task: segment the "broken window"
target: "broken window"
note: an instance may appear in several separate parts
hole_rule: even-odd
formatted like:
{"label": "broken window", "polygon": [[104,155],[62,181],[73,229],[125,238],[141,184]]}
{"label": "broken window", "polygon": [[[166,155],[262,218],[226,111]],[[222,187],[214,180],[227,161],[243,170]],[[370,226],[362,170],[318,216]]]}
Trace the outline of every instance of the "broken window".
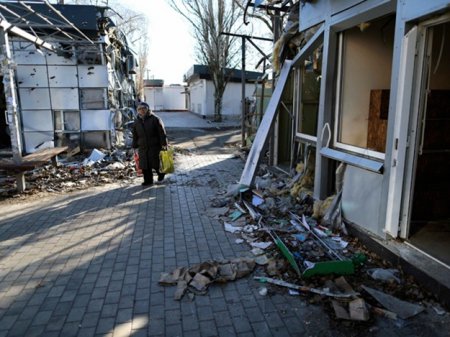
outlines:
{"label": "broken window", "polygon": [[80,93],[81,109],[107,109],[107,88],[91,88],[89,89],[80,89]]}
{"label": "broken window", "polygon": [[77,46],[76,53],[77,60],[78,64],[103,64],[102,59],[102,49],[101,45],[95,44],[90,44],[88,45],[81,45]]}
{"label": "broken window", "polygon": [[80,113],[81,112],[77,111],[56,110],[54,113],[54,121],[55,131],[75,131],[80,132]]}
{"label": "broken window", "polygon": [[71,149],[80,145],[80,112],[71,110],[54,110],[53,113],[54,118],[55,140],[55,146],[69,146]]}
{"label": "broken window", "polygon": [[296,131],[298,138],[315,141],[317,134],[317,125],[319,104],[322,63],[322,45],[309,55],[296,71],[296,79],[295,83],[297,96],[297,128]]}
{"label": "broken window", "polygon": [[384,158],[388,114],[393,47],[395,24],[395,16],[388,16],[369,22],[365,22],[342,32],[339,37],[338,53],[339,57],[337,87],[335,138],[334,143],[335,147],[381,159]]}

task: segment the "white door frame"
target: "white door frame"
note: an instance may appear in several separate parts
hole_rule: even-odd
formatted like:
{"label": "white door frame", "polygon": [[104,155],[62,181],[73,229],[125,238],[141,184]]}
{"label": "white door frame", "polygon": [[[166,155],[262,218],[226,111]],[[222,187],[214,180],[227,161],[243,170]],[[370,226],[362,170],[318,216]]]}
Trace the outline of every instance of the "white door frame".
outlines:
{"label": "white door frame", "polygon": [[397,92],[395,106],[395,115],[393,137],[394,141],[391,150],[392,155],[391,159],[391,163],[385,163],[390,165],[389,188],[386,213],[386,221],[385,232],[393,237],[397,237],[399,233],[399,225],[400,201],[402,197],[402,190],[405,167],[405,162],[408,145],[407,139],[409,122],[411,107],[411,99],[413,90],[414,72],[410,69],[414,69],[416,57],[416,48],[418,31],[418,27],[414,26],[408,33],[406,33],[403,39],[399,65],[399,74],[397,84]]}
{"label": "white door frame", "polygon": [[428,42],[432,40],[433,32],[430,28],[450,21],[450,13],[447,13],[442,16],[425,21],[419,25],[419,32],[417,44],[417,52],[418,56],[417,63],[417,67],[414,71],[416,77],[414,81],[415,86],[412,99],[413,101],[411,113],[411,121],[409,138],[410,142],[405,163],[405,173],[401,208],[400,225],[400,237],[406,239],[409,237],[413,197],[418,155],[423,138],[424,128],[424,124],[427,102],[427,95],[423,93],[429,88],[432,44]]}

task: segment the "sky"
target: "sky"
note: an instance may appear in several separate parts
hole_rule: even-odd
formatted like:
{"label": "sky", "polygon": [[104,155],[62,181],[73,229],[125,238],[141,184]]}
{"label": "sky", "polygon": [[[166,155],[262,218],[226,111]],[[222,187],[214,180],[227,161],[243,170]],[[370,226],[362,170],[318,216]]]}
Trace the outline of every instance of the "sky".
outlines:
{"label": "sky", "polygon": [[195,64],[194,49],[195,42],[190,33],[191,29],[190,26],[184,18],[170,7],[167,0],[121,0],[123,5],[129,7],[135,11],[144,13],[147,16],[149,24],[149,53],[148,66],[146,78],[155,79],[163,79],[165,85],[183,83],[183,75]]}
{"label": "sky", "polygon": [[[195,56],[194,47],[196,43],[191,34],[191,27],[184,17],[183,17],[168,5],[168,0],[118,0],[122,5],[130,8],[135,11],[144,13],[148,17],[149,29],[148,33],[149,39],[149,47],[148,70],[145,78],[156,79],[163,79],[165,85],[183,83],[183,76],[195,63]],[[265,28],[257,28],[257,21],[251,21],[251,25],[247,27],[259,32],[263,32]],[[250,71],[261,71],[251,67],[252,58],[248,56],[246,69]],[[258,43],[260,47],[265,50],[272,48],[272,43],[263,42],[262,44]],[[251,45],[246,42],[247,53],[251,53]],[[256,61],[259,61],[261,55],[256,52]],[[263,36],[262,33],[255,33],[255,36]]]}

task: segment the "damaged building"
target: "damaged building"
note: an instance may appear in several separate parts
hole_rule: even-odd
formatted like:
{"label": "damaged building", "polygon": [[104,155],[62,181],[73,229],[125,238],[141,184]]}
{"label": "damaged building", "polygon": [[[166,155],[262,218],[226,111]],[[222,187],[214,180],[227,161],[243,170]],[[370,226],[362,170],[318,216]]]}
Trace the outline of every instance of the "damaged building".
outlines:
{"label": "damaged building", "polygon": [[348,1],[320,0],[316,1],[283,1],[282,11],[289,3],[291,10],[288,23],[274,49],[274,67],[277,71],[275,88],[252,146],[240,181],[241,185],[250,186],[254,184],[257,169],[270,145],[270,160],[280,169],[301,176],[307,175],[304,191],[309,190],[316,200],[324,200],[331,197],[339,198],[339,207],[345,223],[356,232],[371,238],[389,254],[404,259],[404,267],[409,271],[415,268],[420,276],[427,276],[427,286],[440,296],[450,298],[449,272],[450,258],[448,247],[449,240],[450,142],[447,133],[450,126],[450,65],[448,61],[450,54],[450,2],[445,0],[427,1],[354,0]]}
{"label": "damaged building", "polygon": [[86,5],[52,5],[47,1],[39,2],[4,2],[0,3],[1,44],[0,91],[2,95],[0,110],[8,112],[0,114],[0,147],[5,148],[12,147],[12,152],[19,155],[29,154],[46,147],[63,147],[87,149],[98,148],[109,149],[123,138],[118,130],[126,118],[132,117],[135,98],[135,88],[133,78],[136,66],[136,58],[125,37],[110,18],[110,10],[105,7]]}

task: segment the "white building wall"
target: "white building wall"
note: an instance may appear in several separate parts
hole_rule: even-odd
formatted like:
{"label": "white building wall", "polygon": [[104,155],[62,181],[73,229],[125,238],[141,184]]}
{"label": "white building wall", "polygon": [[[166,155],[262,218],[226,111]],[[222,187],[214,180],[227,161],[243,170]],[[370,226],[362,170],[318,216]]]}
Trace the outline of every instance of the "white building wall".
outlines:
{"label": "white building wall", "polygon": [[[242,83],[228,83],[223,97],[222,106],[222,114],[225,119],[239,119],[242,113],[241,103],[242,99]],[[245,97],[249,97],[253,96],[255,89],[255,85],[250,83],[245,84]]]}
{"label": "white building wall", "polygon": [[[203,80],[199,80],[190,83],[189,87],[190,93],[190,107],[187,107],[190,111],[208,118],[213,118],[214,114],[214,86],[212,81]],[[241,92],[242,88],[241,83],[228,83],[228,84],[224,93],[222,103],[222,117],[225,119],[239,119],[241,115]],[[255,88],[255,84],[246,84],[245,89],[245,96],[249,97],[253,95]]]}
{"label": "white building wall", "polygon": [[186,104],[185,93],[182,93],[185,91],[185,87],[181,85],[173,85],[171,86],[164,86],[163,89],[164,110],[186,110]]}
{"label": "white building wall", "polygon": [[151,110],[159,111],[164,109],[164,103],[163,88],[161,87],[145,87],[144,90],[144,95],[146,103],[148,104]]}
{"label": "white building wall", "polygon": [[189,88],[190,92],[190,105],[188,108],[190,111],[200,115],[204,115],[204,104],[205,106],[204,97],[204,93],[205,87],[206,85],[205,80],[199,80],[191,83]]}

